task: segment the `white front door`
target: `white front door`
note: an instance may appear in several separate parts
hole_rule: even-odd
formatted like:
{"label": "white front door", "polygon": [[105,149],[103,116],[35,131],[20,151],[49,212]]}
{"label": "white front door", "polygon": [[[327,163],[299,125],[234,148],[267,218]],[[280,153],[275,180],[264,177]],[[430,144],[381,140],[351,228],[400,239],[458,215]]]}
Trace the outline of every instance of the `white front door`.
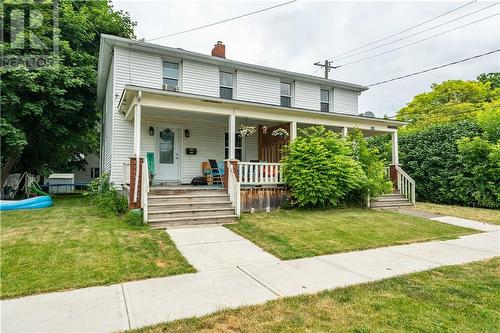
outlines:
{"label": "white front door", "polygon": [[180,145],[179,128],[160,128],[157,137],[157,153],[158,171],[155,179],[159,181],[180,182],[180,164],[179,155]]}

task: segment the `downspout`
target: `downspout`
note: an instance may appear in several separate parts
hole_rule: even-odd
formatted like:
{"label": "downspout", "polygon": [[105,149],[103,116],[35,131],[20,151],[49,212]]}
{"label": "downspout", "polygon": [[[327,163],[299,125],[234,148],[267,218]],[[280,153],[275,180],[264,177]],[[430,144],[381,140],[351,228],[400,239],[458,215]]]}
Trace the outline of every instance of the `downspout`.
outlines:
{"label": "downspout", "polygon": [[138,203],[138,192],[140,164],[140,140],[141,130],[140,132],[141,126],[141,109],[142,91],[138,91],[138,97],[136,109],[134,129],[135,129],[136,147],[136,166],[135,171],[134,194],[134,203]]}

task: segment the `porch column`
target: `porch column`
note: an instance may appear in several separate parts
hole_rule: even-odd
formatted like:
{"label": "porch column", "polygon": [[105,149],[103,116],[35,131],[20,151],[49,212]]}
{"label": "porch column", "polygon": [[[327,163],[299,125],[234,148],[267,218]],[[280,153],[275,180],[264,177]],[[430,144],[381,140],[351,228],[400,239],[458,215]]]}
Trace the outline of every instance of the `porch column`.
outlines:
{"label": "porch column", "polygon": [[397,165],[399,164],[398,149],[398,136],[397,131],[396,131],[392,133],[392,163],[393,165]]}
{"label": "porch column", "polygon": [[291,122],[290,123],[290,142],[294,141],[297,137],[297,122],[293,121]]}
{"label": "porch column", "polygon": [[343,127],[342,129],[341,136],[342,138],[346,138],[348,135],[348,129],[347,127]]}
{"label": "porch column", "polygon": [[138,197],[139,181],[138,183],[139,177],[139,172],[141,168],[139,167],[140,163],[140,156],[141,134],[141,104],[142,92],[138,92],[138,101],[135,107],[134,114],[134,150],[136,161],[135,179],[134,190],[134,194],[133,199],[134,203],[137,203]]}
{"label": "porch column", "polygon": [[229,147],[228,158],[230,160],[234,160],[235,158],[235,143],[236,145],[235,138],[236,133],[235,124],[235,120],[236,116],[234,114],[230,114],[232,115],[229,115],[228,124],[228,138],[229,144],[228,149]]}

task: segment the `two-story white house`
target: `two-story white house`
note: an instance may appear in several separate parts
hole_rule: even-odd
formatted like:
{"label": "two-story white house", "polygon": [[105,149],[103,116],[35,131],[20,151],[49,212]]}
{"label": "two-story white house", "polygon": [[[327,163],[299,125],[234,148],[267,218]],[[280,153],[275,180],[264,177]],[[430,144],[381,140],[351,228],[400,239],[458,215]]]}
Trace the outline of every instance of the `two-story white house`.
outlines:
{"label": "two-story white house", "polygon": [[[235,194],[235,186],[272,187],[283,183],[279,162],[283,145],[297,137],[297,128],[320,124],[345,136],[349,128],[358,128],[368,135],[387,133],[393,134],[393,164],[397,164],[397,128],[405,124],[398,121],[358,116],[358,96],[368,88],[360,85],[230,60],[225,58],[225,46],[218,41],[210,54],[203,54],[102,34],[100,47],[98,75],[97,106],[102,107],[101,170],[108,173],[115,186],[123,186],[129,193],[131,207],[144,207],[146,220],[180,222],[199,215],[198,221],[213,221],[202,211],[218,206],[202,205],[203,200],[217,202],[217,198],[207,199],[205,193],[187,191],[190,187],[180,187],[184,192],[175,192],[173,185],[190,184],[193,178],[206,176],[204,169],[209,159],[218,161],[239,160],[237,164],[224,170],[227,193],[210,192],[230,201],[234,211],[222,209],[229,206],[221,204],[221,216],[235,216],[234,208],[239,213],[241,203],[246,209],[253,204]],[[247,136],[240,136],[240,126],[256,128],[255,133]],[[275,129],[285,129],[290,135],[284,138],[272,135]],[[160,205],[175,195],[179,198],[170,205]],[[196,204],[183,206],[187,200]],[[137,160],[143,168],[135,168]]]}

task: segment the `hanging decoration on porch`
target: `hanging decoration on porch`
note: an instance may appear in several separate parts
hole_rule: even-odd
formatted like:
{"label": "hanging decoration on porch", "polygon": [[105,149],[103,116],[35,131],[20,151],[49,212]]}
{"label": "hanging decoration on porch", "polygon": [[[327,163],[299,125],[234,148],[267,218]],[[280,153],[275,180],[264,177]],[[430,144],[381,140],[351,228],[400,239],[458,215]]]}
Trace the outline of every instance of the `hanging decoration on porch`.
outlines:
{"label": "hanging decoration on porch", "polygon": [[268,127],[264,125],[263,127],[262,125],[262,132],[263,134],[267,134],[268,128]]}
{"label": "hanging decoration on porch", "polygon": [[273,130],[273,132],[271,134],[272,136],[279,137],[282,139],[285,139],[289,137],[289,134],[287,130],[282,128],[280,128]]}
{"label": "hanging decoration on porch", "polygon": [[242,137],[247,137],[252,135],[256,133],[256,128],[257,127],[244,125],[243,124],[239,126],[239,135]]}

